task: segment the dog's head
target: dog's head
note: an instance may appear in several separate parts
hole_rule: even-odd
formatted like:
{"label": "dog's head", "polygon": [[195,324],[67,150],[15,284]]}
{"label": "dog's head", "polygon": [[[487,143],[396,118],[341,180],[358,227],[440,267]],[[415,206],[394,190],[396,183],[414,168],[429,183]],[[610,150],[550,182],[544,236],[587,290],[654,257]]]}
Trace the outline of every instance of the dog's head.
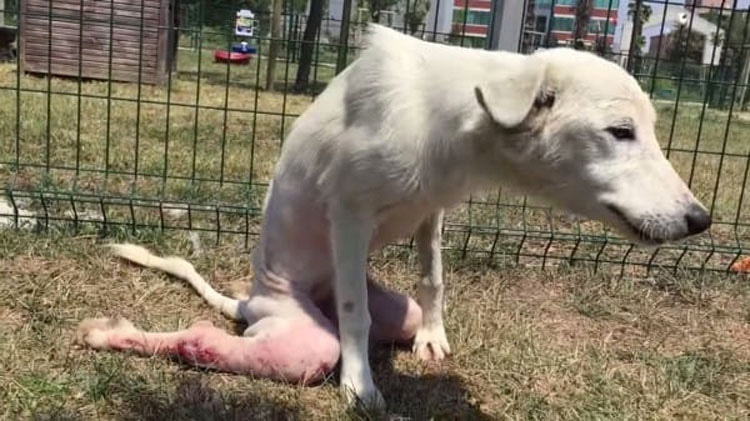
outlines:
{"label": "dog's head", "polygon": [[516,184],[556,205],[583,216],[605,222],[633,241],[652,245],[679,240],[709,229],[711,219],[706,209],[696,198],[662,153],[655,134],[656,113],[649,99],[632,76],[617,65],[591,54],[563,48],[542,51],[522,58],[507,56],[507,64],[494,76],[475,87],[476,113],[484,123],[483,148],[490,148],[500,165],[510,169],[509,173],[516,176]]}

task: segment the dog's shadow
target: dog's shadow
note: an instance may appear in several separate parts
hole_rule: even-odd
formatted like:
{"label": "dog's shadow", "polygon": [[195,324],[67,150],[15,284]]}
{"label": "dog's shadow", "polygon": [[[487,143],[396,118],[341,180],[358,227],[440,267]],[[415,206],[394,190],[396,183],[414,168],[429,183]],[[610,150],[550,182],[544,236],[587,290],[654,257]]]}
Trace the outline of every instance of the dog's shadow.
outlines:
{"label": "dog's shadow", "polygon": [[133,396],[125,403],[130,409],[120,415],[120,420],[127,421],[206,420],[237,420],[266,419],[283,420],[300,419],[299,409],[291,405],[283,399],[271,396],[267,393],[259,393],[252,390],[244,390],[240,393],[226,393],[209,385],[198,376],[194,374],[181,378],[175,390],[166,396],[155,397],[153,393],[140,393],[136,390],[131,391]]}
{"label": "dog's shadow", "polygon": [[[113,380],[114,413],[106,413],[112,409],[104,409],[104,415],[97,410],[98,415],[121,421],[173,421],[196,420],[290,420],[303,419],[299,409],[282,396],[277,396],[250,388],[239,391],[225,392],[219,387],[214,387],[198,372],[183,372],[176,380],[174,387],[153,387],[140,382],[137,376],[125,374]],[[40,421],[70,421],[87,419],[75,410],[66,409],[61,401],[59,408],[34,412],[32,419]]]}
{"label": "dog's shadow", "polygon": [[388,405],[387,418],[418,420],[429,419],[457,419],[488,420],[493,419],[483,412],[476,403],[472,403],[472,398],[463,381],[460,377],[443,370],[435,374],[408,374],[397,369],[394,365],[394,358],[397,353],[410,353],[408,348],[400,346],[381,346],[371,346],[371,362],[374,379]]}

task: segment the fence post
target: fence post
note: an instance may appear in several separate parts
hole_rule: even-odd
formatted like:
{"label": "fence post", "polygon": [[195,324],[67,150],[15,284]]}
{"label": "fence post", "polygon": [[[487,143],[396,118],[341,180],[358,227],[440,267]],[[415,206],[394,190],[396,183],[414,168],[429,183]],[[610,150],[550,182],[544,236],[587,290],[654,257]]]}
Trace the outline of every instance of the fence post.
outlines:
{"label": "fence post", "polygon": [[338,52],[336,70],[336,74],[339,74],[347,65],[349,31],[349,29],[351,14],[352,0],[344,0],[340,29]]}
{"label": "fence post", "polygon": [[512,1],[498,0],[494,0],[492,4],[491,14],[492,14],[488,37],[490,50],[502,50],[516,52],[519,50],[519,46],[524,14],[525,1],[511,0]]}

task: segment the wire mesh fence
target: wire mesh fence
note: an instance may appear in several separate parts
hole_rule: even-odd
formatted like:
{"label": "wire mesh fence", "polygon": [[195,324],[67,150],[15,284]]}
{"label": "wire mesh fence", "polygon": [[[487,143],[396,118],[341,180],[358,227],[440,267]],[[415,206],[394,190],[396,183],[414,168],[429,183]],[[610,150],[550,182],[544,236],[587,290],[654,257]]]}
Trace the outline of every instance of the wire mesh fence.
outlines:
{"label": "wire mesh fence", "polygon": [[[0,199],[0,223],[14,228],[96,230],[188,230],[206,233],[219,241],[235,238],[250,247],[257,232],[262,200],[283,141],[294,120],[337,73],[355,59],[365,22],[375,20],[426,40],[475,48],[490,48],[500,26],[509,22],[498,11],[502,0],[282,0],[275,12],[272,1],[138,0],[0,0],[0,59],[6,42],[8,54],[0,65],[0,177],[4,198]],[[517,48],[522,53],[561,46],[590,50],[620,64],[635,75],[652,98],[659,114],[657,133],[666,155],[702,201],[709,205],[715,222],[710,232],[687,243],[652,249],[636,248],[597,222],[577,220],[534,201],[499,190],[473,198],[448,214],[444,228],[445,248],[461,257],[472,256],[528,265],[588,264],[623,274],[644,275],[656,270],[704,269],[725,271],[743,255],[750,234],[745,195],[750,164],[750,114],[745,110],[750,66],[747,1],[709,1],[527,0],[521,9]],[[238,36],[234,20],[239,9],[251,9],[255,15],[253,36]],[[237,62],[217,60],[217,53],[235,51]]]}

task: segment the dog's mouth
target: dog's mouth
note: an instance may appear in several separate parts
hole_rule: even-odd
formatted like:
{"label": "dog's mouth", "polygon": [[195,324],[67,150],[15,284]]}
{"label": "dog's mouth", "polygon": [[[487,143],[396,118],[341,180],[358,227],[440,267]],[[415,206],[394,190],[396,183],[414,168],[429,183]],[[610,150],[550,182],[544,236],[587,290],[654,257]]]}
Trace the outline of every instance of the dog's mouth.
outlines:
{"label": "dog's mouth", "polygon": [[609,211],[626,227],[642,244],[647,245],[655,246],[663,244],[668,241],[667,239],[653,236],[653,235],[635,224],[626,216],[624,212],[614,205],[608,204],[606,206]]}

